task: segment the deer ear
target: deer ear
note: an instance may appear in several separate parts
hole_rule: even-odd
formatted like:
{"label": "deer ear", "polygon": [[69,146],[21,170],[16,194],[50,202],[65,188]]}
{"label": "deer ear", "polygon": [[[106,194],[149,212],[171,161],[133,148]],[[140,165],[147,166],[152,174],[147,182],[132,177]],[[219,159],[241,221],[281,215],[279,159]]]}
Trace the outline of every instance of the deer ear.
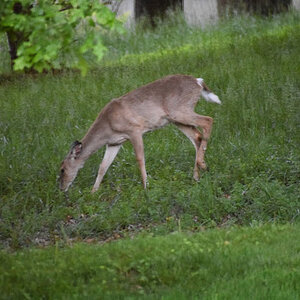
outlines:
{"label": "deer ear", "polygon": [[78,141],[76,141],[72,144],[71,151],[71,157],[75,159],[76,159],[80,156],[82,149],[82,143]]}

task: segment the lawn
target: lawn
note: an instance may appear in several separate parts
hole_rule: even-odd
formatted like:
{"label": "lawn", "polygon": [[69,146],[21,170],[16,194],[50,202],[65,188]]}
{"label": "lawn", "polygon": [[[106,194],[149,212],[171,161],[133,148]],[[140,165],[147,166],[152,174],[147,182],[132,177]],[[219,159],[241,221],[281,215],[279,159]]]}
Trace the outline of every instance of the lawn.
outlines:
{"label": "lawn", "polygon": [[72,246],[59,247],[58,245],[44,249],[34,249],[19,251],[13,254],[0,252],[0,267],[1,299],[148,299],[290,299],[300,299],[300,244],[295,242],[300,236],[300,224],[296,225],[274,225],[224,229],[220,230],[214,229],[198,233],[176,233],[164,236],[142,235],[137,238],[121,240],[103,245],[95,244],[77,243]]}
{"label": "lawn", "polygon": [[[74,289],[74,298],[96,291],[99,281],[106,295],[117,287],[115,295],[125,296],[127,288],[136,296],[139,292],[151,295],[159,291],[167,300],[170,294],[191,298],[200,295],[217,300],[219,291],[223,291],[222,298],[247,298],[251,290],[276,299],[294,299],[298,292],[296,285],[299,266],[299,249],[296,244],[299,225],[287,225],[299,221],[300,211],[299,189],[300,151],[299,125],[300,121],[300,58],[300,13],[291,12],[269,18],[239,17],[222,21],[217,25],[203,29],[187,26],[181,18],[171,19],[156,29],[141,29],[118,36],[105,36],[109,51],[101,64],[93,67],[85,78],[74,72],[67,71],[57,75],[46,74],[29,76],[8,74],[7,53],[1,51],[0,78],[0,214],[1,266],[5,270],[0,280],[7,297],[40,297],[37,285],[46,286],[46,298],[63,298],[69,289]],[[60,164],[74,140],[80,140],[105,104],[129,91],[166,75],[180,73],[204,78],[207,84],[222,100],[222,107],[200,100],[196,112],[214,117],[214,127],[206,154],[209,171],[202,174],[199,182],[193,181],[194,148],[187,138],[172,125],[144,136],[146,165],[150,186],[144,191],[131,143],[124,144],[96,194],[90,193],[104,149],[91,157],[79,174],[67,197],[59,191],[56,180]],[[123,238],[126,240],[101,246],[97,243]],[[20,282],[14,292],[10,287],[14,278]],[[103,254],[106,263],[95,264],[94,259],[102,259]],[[178,269],[161,275],[170,266]],[[117,252],[124,248],[124,262]],[[95,245],[75,244],[91,240]],[[35,250],[36,246],[51,246],[44,250]],[[51,263],[58,266],[57,273],[51,269]],[[191,290],[191,294],[181,289],[185,286]],[[6,49],[3,37],[0,49]],[[198,271],[203,259],[205,267]],[[218,284],[213,281],[214,275],[219,279]],[[116,265],[110,267],[116,255]],[[39,263],[40,268],[34,268],[35,261]],[[64,257],[70,257],[70,264],[66,261]],[[17,249],[17,254],[7,254]],[[214,246],[219,240],[220,248]],[[191,253],[185,256],[189,248]]]}

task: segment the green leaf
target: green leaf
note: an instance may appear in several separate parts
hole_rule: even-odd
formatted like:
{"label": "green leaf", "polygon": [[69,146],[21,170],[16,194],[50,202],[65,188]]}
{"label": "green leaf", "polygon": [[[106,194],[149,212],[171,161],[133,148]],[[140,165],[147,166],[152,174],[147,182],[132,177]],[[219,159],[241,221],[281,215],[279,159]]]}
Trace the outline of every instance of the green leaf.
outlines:
{"label": "green leaf", "polygon": [[26,61],[26,57],[22,56],[14,60],[14,67],[13,67],[15,71],[20,70],[24,70],[26,68],[30,68],[31,66],[31,64],[30,63]]}
{"label": "green leaf", "polygon": [[86,61],[83,57],[80,56],[78,62],[79,63],[75,66],[78,67],[81,72],[82,77],[83,76],[86,76],[88,69],[88,65]]}
{"label": "green leaf", "polygon": [[82,46],[81,46],[79,50],[80,50],[80,53],[84,53],[88,51],[88,50],[93,48],[94,42],[94,36],[91,32],[87,37],[85,41]]}
{"label": "green leaf", "polygon": [[107,49],[101,42],[99,42],[94,46],[93,50],[93,54],[94,53],[98,60],[99,62],[102,59],[104,54]]}
{"label": "green leaf", "polygon": [[[8,30],[23,38],[19,42],[17,53],[19,59],[16,59],[14,69],[18,70],[22,70],[26,68],[33,68],[40,72],[44,69],[55,68],[62,68],[69,65],[80,69],[83,75],[87,73],[88,65],[83,55],[88,52],[92,54],[98,60],[102,59],[105,52],[106,48],[102,41],[101,36],[104,30],[112,30],[118,28],[121,23],[115,19],[115,15],[104,5],[97,0],[73,0],[65,1],[61,0],[53,2],[46,0],[37,1],[32,7],[32,0],[21,0],[24,10],[17,14],[13,14],[13,1],[0,0],[0,31]],[[71,4],[72,8],[61,11],[61,8],[65,8],[67,4]],[[68,59],[61,59],[66,56]]]}

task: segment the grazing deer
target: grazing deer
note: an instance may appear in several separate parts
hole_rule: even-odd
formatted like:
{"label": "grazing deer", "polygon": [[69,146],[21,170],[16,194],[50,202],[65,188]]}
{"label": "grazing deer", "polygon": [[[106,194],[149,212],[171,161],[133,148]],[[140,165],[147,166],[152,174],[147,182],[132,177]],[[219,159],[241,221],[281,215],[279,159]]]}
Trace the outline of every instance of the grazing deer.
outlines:
{"label": "grazing deer", "polygon": [[[207,147],[207,142],[211,133],[213,121],[211,117],[200,115],[194,112],[194,108],[201,94],[206,101],[222,104],[217,95],[211,92],[204,82],[203,79],[185,75],[170,75],[141,87],[119,98],[114,99],[105,106],[86,134],[80,142],[74,142],[69,152],[61,165],[60,174],[60,190],[67,191],[77,175],[79,169],[81,169],[88,158],[101,147],[106,145],[106,151],[102,162],[100,165],[97,178],[93,187],[92,192],[97,191],[102,180],[106,172],[116,156],[121,146],[126,140],[130,140],[133,145],[137,161],[141,172],[143,185],[146,189],[147,179],[145,164],[143,141],[142,137],[144,133],[160,128],[169,123],[175,124],[190,140],[194,146],[196,151],[196,156],[193,176],[195,180],[199,180],[199,172],[198,168],[205,170],[206,166],[204,159],[204,155]],[[196,128],[198,127],[202,128],[202,133]]]}

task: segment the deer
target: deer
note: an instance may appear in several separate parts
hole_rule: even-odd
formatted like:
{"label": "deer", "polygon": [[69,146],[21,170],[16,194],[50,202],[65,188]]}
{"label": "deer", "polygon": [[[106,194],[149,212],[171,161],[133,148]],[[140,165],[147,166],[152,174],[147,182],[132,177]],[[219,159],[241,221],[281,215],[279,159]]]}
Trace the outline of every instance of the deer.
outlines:
{"label": "deer", "polygon": [[60,167],[59,186],[62,191],[67,192],[76,177],[79,170],[83,167],[86,160],[101,147],[107,146],[92,190],[92,194],[98,190],[103,178],[119,151],[123,143],[128,140],[132,143],[136,158],[141,173],[143,188],[147,189],[147,177],[144,154],[143,135],[148,132],[158,129],[170,123],[174,124],[192,143],[196,152],[193,177],[197,182],[200,178],[199,170],[206,170],[207,168],[204,158],[207,145],[212,130],[213,118],[197,114],[194,110],[201,95],[208,102],[221,104],[219,97],[210,90],[202,78],[197,78],[187,75],[176,74],[167,76],[138,88],[118,98],[111,100],[101,111],[81,141],[75,141]]}

